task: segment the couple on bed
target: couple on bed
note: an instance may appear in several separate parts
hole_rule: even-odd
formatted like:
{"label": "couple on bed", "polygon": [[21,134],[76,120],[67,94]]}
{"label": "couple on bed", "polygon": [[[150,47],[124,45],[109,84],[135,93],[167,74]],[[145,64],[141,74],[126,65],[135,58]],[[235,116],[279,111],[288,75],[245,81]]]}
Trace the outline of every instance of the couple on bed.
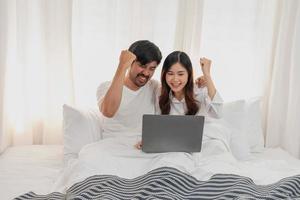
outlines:
{"label": "couple on bed", "polygon": [[62,191],[76,183],[96,174],[114,175],[124,178],[135,178],[161,167],[171,167],[194,176],[202,180],[212,175],[211,168],[219,161],[231,163],[230,149],[228,145],[227,133],[220,123],[205,123],[201,153],[193,153],[177,152],[153,154],[147,154],[140,151],[141,145],[142,119],[144,114],[197,115],[203,115],[213,117],[219,117],[222,105],[222,100],[215,88],[210,75],[211,61],[204,58],[199,60],[204,76],[194,83],[192,65],[188,56],[183,52],[176,51],[167,56],[163,64],[161,75],[161,83],[151,79],[162,58],[159,48],[151,42],[143,40],[133,43],[128,49],[121,52],[118,66],[112,81],[102,83],[97,90],[97,95],[99,108],[103,115],[102,119],[103,139],[94,143],[84,146],[80,151],[77,159],[72,160],[65,169],[64,174],[55,184],[53,191]]}
{"label": "couple on bed", "polygon": [[[162,58],[161,52],[157,46],[151,42],[146,40],[141,40],[133,43],[128,50],[123,50],[121,53],[118,66],[112,81],[102,83],[97,90],[98,107],[103,115],[103,137],[134,136],[141,134],[142,124],[142,115],[147,114],[182,115],[202,115],[217,118],[220,116],[223,101],[215,87],[210,74],[211,60],[202,57],[199,64],[203,72],[203,76],[197,79],[194,83],[192,62],[185,52],[175,51],[168,55],[164,61],[161,73],[161,83],[151,79]],[[134,146],[140,150],[142,144],[140,141]]]}

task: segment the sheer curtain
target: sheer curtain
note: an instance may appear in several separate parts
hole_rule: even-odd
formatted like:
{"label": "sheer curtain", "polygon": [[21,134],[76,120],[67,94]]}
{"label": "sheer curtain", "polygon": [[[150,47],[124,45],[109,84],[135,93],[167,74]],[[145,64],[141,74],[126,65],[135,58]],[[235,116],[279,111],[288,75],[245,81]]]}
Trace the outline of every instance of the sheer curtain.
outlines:
{"label": "sheer curtain", "polygon": [[3,128],[4,126],[4,117],[3,113],[4,109],[4,90],[5,84],[4,80],[5,74],[5,67],[6,53],[7,47],[6,49],[7,43],[6,45],[7,37],[7,21],[5,20],[7,17],[8,12],[7,7],[6,1],[0,1],[0,152],[2,152],[5,147],[3,138],[4,132]]}
{"label": "sheer curtain", "polygon": [[[264,1],[258,0],[241,1],[237,0],[228,0],[224,1],[214,0],[198,0],[188,1],[182,0],[174,1],[170,0],[158,1],[88,1],[74,0],[73,5],[73,28],[72,35],[73,63],[76,103],[81,106],[95,105],[95,90],[99,83],[106,80],[110,80],[114,73],[117,65],[120,50],[127,48],[134,41],[140,39],[149,39],[160,47],[164,58],[174,50],[186,51],[192,59],[196,78],[202,74],[199,64],[199,58],[205,56],[213,60],[212,73],[217,87],[226,101],[264,95],[265,78],[268,72],[272,47],[273,27],[275,18],[277,1],[271,0]],[[160,66],[155,73],[153,78],[160,79]],[[90,77],[81,81],[86,76]]]}
{"label": "sheer curtain", "polygon": [[300,136],[299,132],[300,128],[300,92],[299,88],[300,82],[300,59],[299,55],[300,49],[300,2],[296,0],[290,0],[288,1],[281,1],[278,5],[278,23],[275,31],[278,33],[275,38],[274,46],[274,55],[272,58],[272,62],[266,99],[266,120],[265,124],[266,128],[266,145],[269,147],[273,147],[280,146],[288,151],[296,157],[300,158]]}
{"label": "sheer curtain", "polygon": [[[178,9],[178,1],[168,0],[155,0],[151,1],[145,0],[132,0],[128,1],[116,0],[104,0],[100,1],[94,0],[90,1],[74,0],[73,5],[72,30],[72,44],[74,80],[76,105],[83,107],[89,107],[96,104],[95,97],[95,92],[98,85],[104,81],[111,80],[118,64],[119,55],[122,49],[127,49],[131,43],[137,40],[146,39],[151,41],[158,45],[164,56],[174,50],[174,39],[176,31],[176,21]],[[157,72],[154,77],[159,79],[159,72]]]}
{"label": "sheer curtain", "polygon": [[62,105],[65,103],[81,107],[87,107],[96,106],[95,93],[100,82],[108,80],[112,77],[116,68],[120,51],[127,48],[134,40],[147,39],[159,45],[164,55],[173,51],[178,5],[178,1],[169,0],[161,1],[141,1],[137,0],[127,1],[113,0],[94,1],[70,0],[66,1],[54,0],[0,0],[1,8],[1,33],[1,69],[1,99],[0,103],[1,117],[0,147],[2,151],[6,146],[24,144],[51,144],[62,143]]}
{"label": "sheer curtain", "polygon": [[268,71],[267,70],[270,60],[270,52],[272,48],[272,44],[273,26],[276,8],[276,1],[270,0],[262,1],[258,0],[250,1],[226,0],[227,1],[210,0],[204,2],[202,30],[201,35],[201,47],[200,52],[202,56],[206,56],[212,59],[213,63],[212,68],[212,72],[214,80],[225,101],[229,101],[239,99],[245,99],[257,96],[264,96],[264,91],[265,77]]}
{"label": "sheer curtain", "polygon": [[6,42],[0,44],[4,49],[1,53],[1,69],[5,70],[5,74],[1,72],[1,82],[6,87],[1,87],[2,96],[1,107],[2,123],[0,139],[2,149],[9,145],[28,144],[53,144],[62,142],[61,126],[62,122],[61,108],[63,103],[71,103],[73,100],[73,90],[72,81],[70,33],[71,29],[71,1],[62,1],[58,0],[50,1],[16,1],[10,0],[8,1],[1,1],[1,8],[5,11],[0,18],[4,23],[4,29],[1,28],[2,35],[4,32],[4,38],[0,37]]}

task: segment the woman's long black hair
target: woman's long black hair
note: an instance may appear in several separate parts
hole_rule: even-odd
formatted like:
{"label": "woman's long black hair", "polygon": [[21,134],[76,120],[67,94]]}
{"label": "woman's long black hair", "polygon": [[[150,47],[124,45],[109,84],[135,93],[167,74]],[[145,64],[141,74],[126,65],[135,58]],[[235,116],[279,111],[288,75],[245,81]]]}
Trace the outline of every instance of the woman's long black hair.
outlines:
{"label": "woman's long black hair", "polygon": [[161,114],[166,114],[166,115],[170,113],[170,109],[171,101],[169,97],[169,94],[171,90],[166,81],[166,75],[173,64],[179,63],[187,70],[188,74],[188,79],[187,83],[184,88],[184,93],[185,101],[187,106],[187,110],[186,115],[194,115],[198,112],[199,108],[199,106],[197,102],[194,97],[194,89],[193,70],[191,61],[189,57],[186,53],[179,51],[175,51],[173,52],[167,56],[163,64],[161,75],[161,83],[162,85],[161,90],[161,94],[159,98],[159,105],[161,110]]}

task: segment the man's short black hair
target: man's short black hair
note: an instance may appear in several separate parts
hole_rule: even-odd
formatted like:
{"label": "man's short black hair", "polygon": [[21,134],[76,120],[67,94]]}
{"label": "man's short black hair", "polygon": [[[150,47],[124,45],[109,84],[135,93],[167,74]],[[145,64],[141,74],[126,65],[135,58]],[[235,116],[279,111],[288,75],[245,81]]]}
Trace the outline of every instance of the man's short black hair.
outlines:
{"label": "man's short black hair", "polygon": [[138,61],[143,65],[144,65],[153,61],[156,61],[158,65],[161,61],[162,57],[160,49],[153,43],[147,40],[140,40],[135,42],[129,47],[129,51],[136,55]]}

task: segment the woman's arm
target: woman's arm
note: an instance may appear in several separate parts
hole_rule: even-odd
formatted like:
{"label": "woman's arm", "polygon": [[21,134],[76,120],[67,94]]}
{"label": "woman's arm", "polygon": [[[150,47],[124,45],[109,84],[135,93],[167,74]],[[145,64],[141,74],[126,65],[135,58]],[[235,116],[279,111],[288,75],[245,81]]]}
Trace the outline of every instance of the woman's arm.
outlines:
{"label": "woman's arm", "polygon": [[205,111],[208,115],[208,116],[216,118],[220,118],[222,114],[223,100],[220,95],[216,89],[210,73],[211,64],[211,60],[205,58],[201,58],[200,61],[201,69],[203,73],[203,76],[202,76],[196,80],[196,85],[199,87],[195,87],[195,91],[196,97],[201,103],[205,107]]}
{"label": "woman's arm", "polygon": [[210,60],[206,58],[200,58],[200,62],[201,70],[202,70],[205,81],[206,86],[208,91],[208,97],[209,95],[210,99],[213,99],[216,93],[216,89],[213,81],[211,77],[210,71],[211,65],[211,60]]}

